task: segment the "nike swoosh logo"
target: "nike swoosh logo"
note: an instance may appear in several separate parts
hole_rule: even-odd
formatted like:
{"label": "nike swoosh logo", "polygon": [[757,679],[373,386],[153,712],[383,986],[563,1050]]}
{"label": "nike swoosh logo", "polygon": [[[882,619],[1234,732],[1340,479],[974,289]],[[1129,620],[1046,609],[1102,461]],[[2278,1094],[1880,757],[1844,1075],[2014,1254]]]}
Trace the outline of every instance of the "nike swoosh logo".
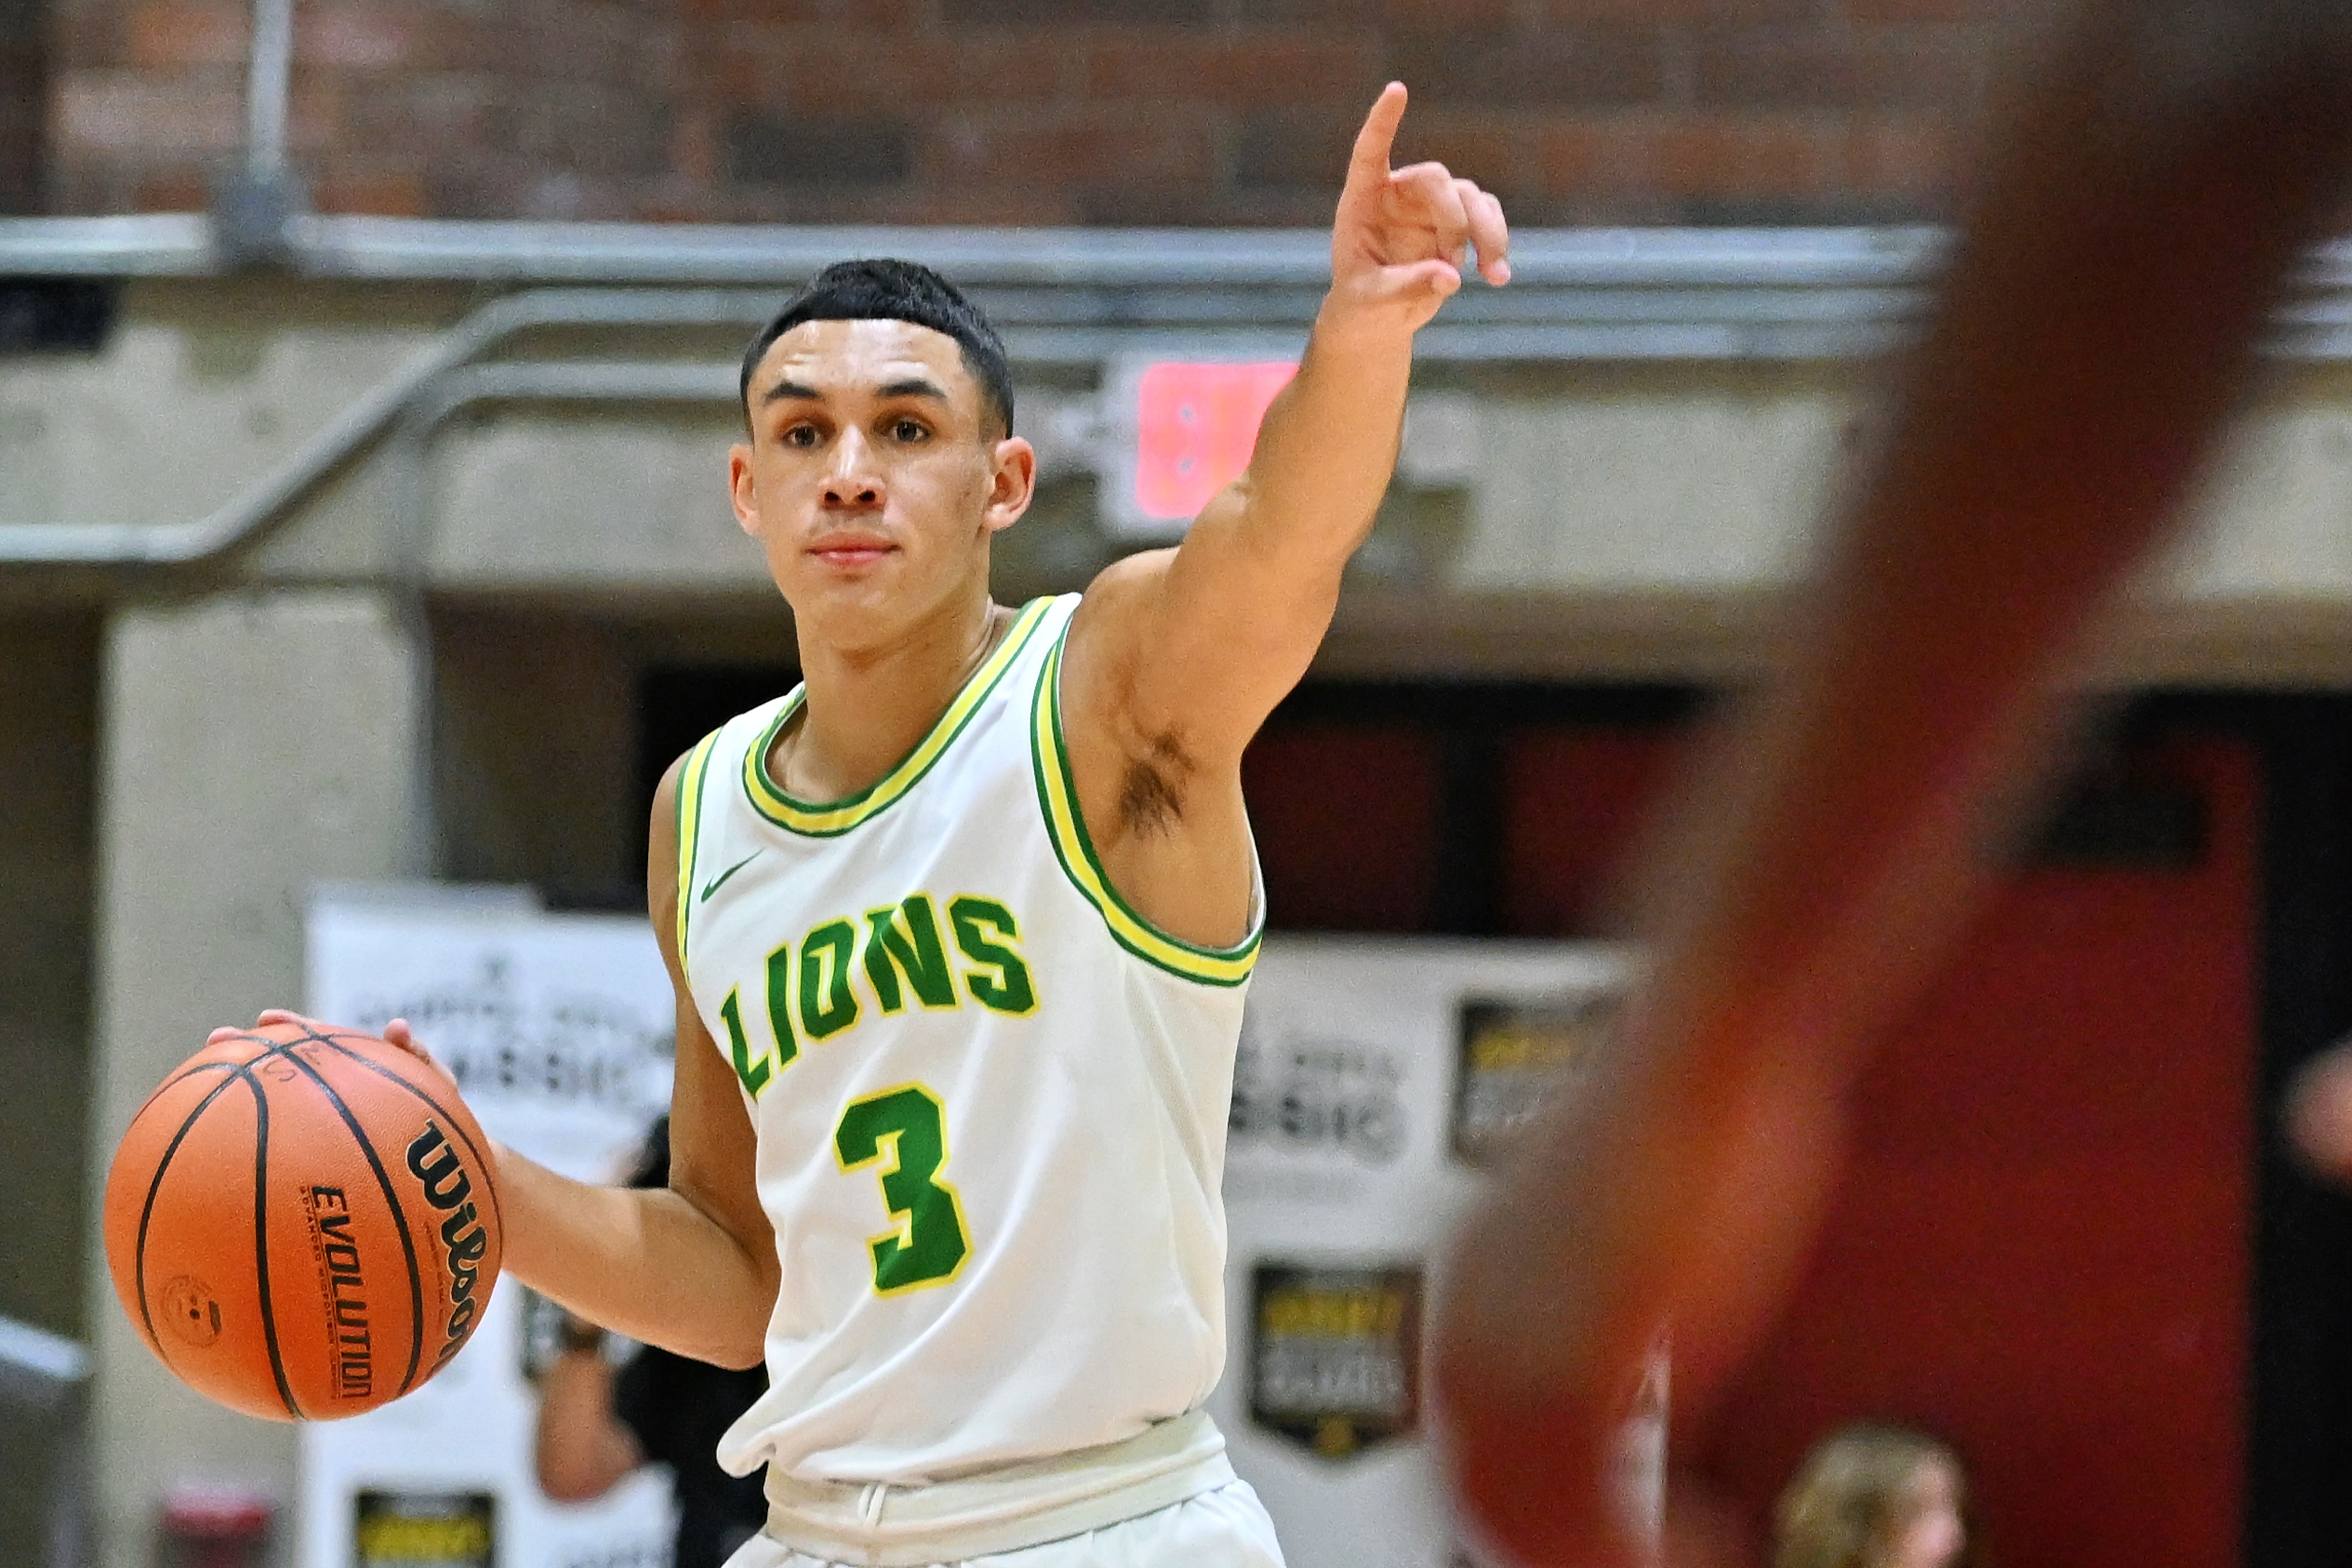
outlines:
{"label": "nike swoosh logo", "polygon": [[757,857],[759,852],[755,851],[722,873],[714,880],[705,884],[700,894],[700,901],[706,904],[725,883]]}

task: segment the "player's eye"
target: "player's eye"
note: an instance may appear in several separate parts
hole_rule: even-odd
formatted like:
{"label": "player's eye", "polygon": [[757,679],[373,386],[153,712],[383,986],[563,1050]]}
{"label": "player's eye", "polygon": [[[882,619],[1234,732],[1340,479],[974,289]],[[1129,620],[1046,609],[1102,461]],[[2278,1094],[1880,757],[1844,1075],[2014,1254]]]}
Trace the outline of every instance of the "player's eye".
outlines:
{"label": "player's eye", "polygon": [[813,424],[803,422],[788,426],[778,437],[784,445],[806,448],[819,444],[819,434]]}
{"label": "player's eye", "polygon": [[909,418],[900,418],[891,423],[890,431],[892,439],[904,444],[915,444],[928,439],[930,434],[929,428],[919,421]]}

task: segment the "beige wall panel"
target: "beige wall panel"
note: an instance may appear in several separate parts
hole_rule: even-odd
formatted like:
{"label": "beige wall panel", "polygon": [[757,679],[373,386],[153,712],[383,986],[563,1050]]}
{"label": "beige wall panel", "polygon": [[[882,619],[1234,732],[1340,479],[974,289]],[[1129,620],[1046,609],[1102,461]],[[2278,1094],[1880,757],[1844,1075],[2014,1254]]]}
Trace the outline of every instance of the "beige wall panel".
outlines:
{"label": "beige wall panel", "polygon": [[1452,587],[1472,592],[1641,593],[1769,586],[1799,566],[1811,519],[1818,514],[1849,404],[1818,392],[1744,393],[1710,390],[1682,396],[1664,392],[1587,400],[1498,401],[1481,412],[1481,451],[1469,532],[1448,573]]}
{"label": "beige wall panel", "polygon": [[97,1461],[105,1568],[151,1568],[156,1503],[174,1483],[205,1481],[257,1487],[290,1502],[294,1465],[292,1429],[229,1414],[185,1390],[152,1357],[115,1304],[96,1239],[95,1195],[120,1132],[153,1086],[219,1022],[247,1019],[262,1007],[300,1000],[306,891],[320,880],[384,878],[410,869],[410,762],[416,707],[415,665],[405,633],[377,595],[353,591],[224,596],[190,603],[122,608],[108,626],[104,655],[104,748],[100,789],[96,1079],[90,1263],[98,1378]]}
{"label": "beige wall panel", "polygon": [[[1450,649],[1497,598],[1521,601],[1559,633],[1554,674],[1575,679],[1586,648],[1633,649],[1668,669],[1718,661],[1725,649],[1711,627],[1800,570],[1865,367],[1657,366],[1433,372],[1432,382],[1480,400],[1471,421],[1474,462],[1443,507],[1406,507],[1368,549],[1357,580],[1416,596],[1432,636],[1381,655],[1429,674],[1456,669]],[[0,522],[185,522],[247,491],[309,435],[411,361],[479,296],[457,287],[331,284],[258,278],[131,285],[117,333],[100,355],[22,357],[0,364]],[[433,583],[461,594],[485,591],[663,617],[729,613],[767,595],[761,563],[732,527],[722,488],[732,416],[717,406],[508,404],[457,417],[441,434],[428,488]],[[2220,630],[2168,643],[2159,666],[2168,679],[2230,679],[2264,669],[2352,671],[2332,645],[2352,606],[2352,371],[2306,368],[2281,379],[2213,486],[2199,528],[2147,580],[2161,602]],[[341,584],[399,580],[397,496],[381,448],[329,482],[223,571],[247,580]],[[1008,591],[1081,582],[1111,550],[1090,517],[1091,481],[1051,485],[1037,514],[1003,548]],[[712,348],[718,338],[666,331],[538,337],[511,346],[516,355],[671,356]],[[47,573],[0,573],[0,599],[18,606],[94,601],[121,583]]]}
{"label": "beige wall panel", "polygon": [[2352,408],[2324,402],[2267,407],[2251,419],[2216,467],[2199,505],[2194,524],[2152,579],[2162,590],[2187,601],[2327,598],[2352,601]]}
{"label": "beige wall panel", "polygon": [[282,584],[381,580],[398,577],[399,546],[392,529],[394,487],[388,465],[361,460],[329,476],[280,520],[262,531],[239,564],[241,576]]}
{"label": "beige wall panel", "polygon": [[205,294],[165,285],[129,290],[119,328],[100,355],[17,357],[0,366],[0,522],[146,524],[194,521],[244,493],[311,435],[428,345],[446,304],[385,290],[368,310],[366,297],[294,286],[274,291],[257,285],[220,285]]}
{"label": "beige wall panel", "polygon": [[735,524],[728,501],[726,462],[735,427],[730,420],[579,419],[517,414],[475,431],[453,430],[442,438],[436,470],[431,553],[436,583],[460,588],[636,586],[657,591],[756,588],[766,581],[763,560]]}

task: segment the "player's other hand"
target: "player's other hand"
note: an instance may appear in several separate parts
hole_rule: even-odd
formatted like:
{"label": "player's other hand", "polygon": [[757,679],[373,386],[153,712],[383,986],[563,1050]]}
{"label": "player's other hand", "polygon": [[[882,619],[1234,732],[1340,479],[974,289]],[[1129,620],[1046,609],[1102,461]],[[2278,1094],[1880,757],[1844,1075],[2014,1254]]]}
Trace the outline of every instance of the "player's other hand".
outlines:
{"label": "player's other hand", "polygon": [[1390,164],[1394,140],[1408,102],[1405,87],[1391,81],[1375,102],[1356,141],[1333,229],[1333,307],[1395,319],[1407,330],[1418,330],[1461,286],[1474,246],[1480,275],[1492,286],[1510,280],[1507,226],[1500,201],[1468,179],[1457,178],[1440,163],[1427,162],[1392,170]]}
{"label": "player's other hand", "polygon": [[[454,1077],[415,1036],[407,1021],[397,1018],[385,1025],[381,1037],[389,1044],[419,1059],[454,1088],[457,1087]],[[320,1030],[342,1028],[287,1009],[268,1009],[258,1014],[256,1028],[285,1023]],[[211,1031],[206,1043],[216,1043],[242,1031],[225,1026]]]}

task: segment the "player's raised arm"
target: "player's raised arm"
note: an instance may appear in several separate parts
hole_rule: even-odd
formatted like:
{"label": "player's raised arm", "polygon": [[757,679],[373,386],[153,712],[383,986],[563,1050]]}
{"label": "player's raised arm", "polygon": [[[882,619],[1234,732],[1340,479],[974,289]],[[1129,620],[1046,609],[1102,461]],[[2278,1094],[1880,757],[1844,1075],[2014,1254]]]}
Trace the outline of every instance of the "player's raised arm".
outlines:
{"label": "player's raised arm", "polygon": [[1433,162],[1391,169],[1391,146],[1407,105],[1404,87],[1389,84],[1358,134],[1332,229],[1332,284],[1319,312],[1298,373],[1267,411],[1248,470],[1211,502],[1177,550],[1133,557],[1104,574],[1073,632],[1068,681],[1116,669],[1118,703],[1142,732],[1180,735],[1202,762],[1237,756],[1259,724],[1304,674],[1334,613],[1342,568],[1368,534],[1396,459],[1415,334],[1460,287],[1474,246],[1479,271],[1493,285],[1508,280],[1507,226],[1497,199]]}
{"label": "player's raised arm", "polygon": [[1058,687],[1076,795],[1104,869],[1123,898],[1171,936],[1219,948],[1243,939],[1251,917],[1252,859],[1240,786],[1240,756],[1267,715],[1301,678],[1330,623],[1345,563],[1369,532],[1396,459],[1415,333],[1460,287],[1472,247],[1489,283],[1507,281],[1507,229],[1497,200],[1434,162],[1391,170],[1389,158],[1407,95],[1392,82],[1377,100],[1356,141],[1332,231],[1333,278],[1297,376],[1268,409],[1249,469],[1210,503],[1178,549],[1136,555],[1108,569],[1090,588],[1072,623]]}
{"label": "player's raised arm", "polygon": [[1989,841],[2042,755],[2058,690],[2091,615],[2174,509],[2247,382],[2255,341],[2284,276],[2340,202],[2352,156],[2352,53],[2342,7],[2294,0],[2099,0],[2084,7],[2000,141],[1935,328],[1905,378],[1888,443],[1851,510],[1807,631],[1653,865],[1647,888],[1657,964],[1622,1044],[1571,1113],[1543,1129],[1454,1248],[1433,1359],[1457,1474],[1472,1516],[1528,1563],[1632,1562],[1601,1479],[1612,1430],[1655,1333],[1672,1329],[1676,1400],[1704,1403],[1768,1322],[1801,1256],[1836,1165],[1844,1088],[1877,1028],[1913,995],[1983,883]]}

